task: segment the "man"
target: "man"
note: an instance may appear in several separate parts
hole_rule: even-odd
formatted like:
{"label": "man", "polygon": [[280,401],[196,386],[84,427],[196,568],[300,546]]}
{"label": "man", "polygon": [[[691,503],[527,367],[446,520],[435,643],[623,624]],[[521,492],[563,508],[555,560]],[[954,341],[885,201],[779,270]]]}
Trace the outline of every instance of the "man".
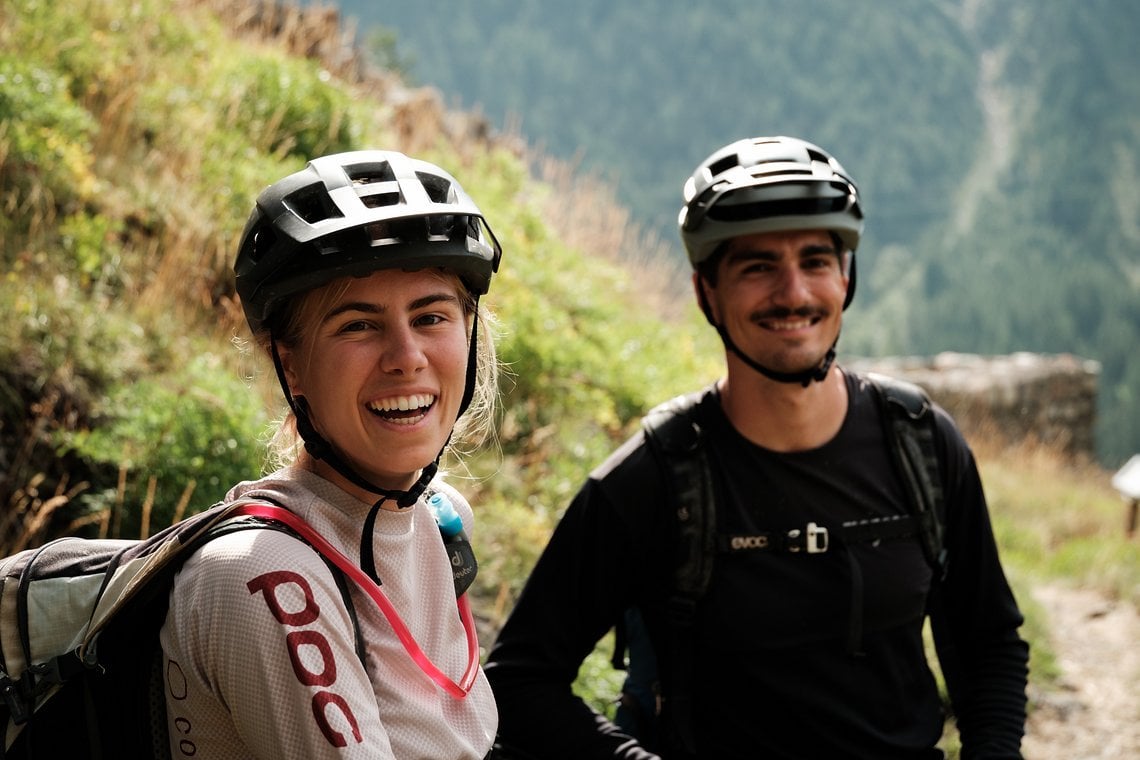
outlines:
{"label": "man", "polygon": [[[679,229],[693,267],[696,298],[725,345],[725,376],[701,393],[690,410],[711,468],[718,548],[708,586],[696,606],[688,645],[677,646],[674,582],[678,535],[674,488],[643,434],[636,435],[590,475],[557,527],[490,655],[486,669],[500,708],[500,744],[526,758],[937,758],[944,717],[936,681],[926,660],[922,627],[929,613],[966,758],[1018,758],[1025,717],[1028,648],[1016,633],[1023,620],[1002,571],[977,470],[969,449],[945,412],[936,406],[933,446],[944,507],[940,525],[947,564],[932,561],[921,530],[858,534],[845,526],[900,525],[911,512],[911,494],[895,466],[873,383],[833,363],[843,312],[855,292],[854,254],[864,225],[857,187],[838,162],[819,147],[794,138],[776,137],[735,141],[704,160],[685,185]],[[570,689],[582,660],[630,608],[641,616],[658,661],[660,746],[648,747],[588,708]]]}

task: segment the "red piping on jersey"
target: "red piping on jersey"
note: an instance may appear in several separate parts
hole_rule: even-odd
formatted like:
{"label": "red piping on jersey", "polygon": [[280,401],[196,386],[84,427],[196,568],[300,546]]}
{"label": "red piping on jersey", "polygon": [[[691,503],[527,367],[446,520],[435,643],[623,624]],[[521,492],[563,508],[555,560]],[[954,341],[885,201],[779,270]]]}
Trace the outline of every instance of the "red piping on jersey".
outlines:
{"label": "red piping on jersey", "polygon": [[233,514],[251,516],[273,520],[282,523],[298,533],[324,556],[330,559],[376,603],[407,652],[425,674],[453,697],[462,699],[470,693],[478,672],[479,658],[477,633],[466,592],[457,598],[457,605],[466,634],[468,654],[468,666],[458,683],[452,680],[438,668],[422,650],[390,601],[379,586],[341,552],[297,515],[282,507],[260,503],[248,503],[235,506]]}

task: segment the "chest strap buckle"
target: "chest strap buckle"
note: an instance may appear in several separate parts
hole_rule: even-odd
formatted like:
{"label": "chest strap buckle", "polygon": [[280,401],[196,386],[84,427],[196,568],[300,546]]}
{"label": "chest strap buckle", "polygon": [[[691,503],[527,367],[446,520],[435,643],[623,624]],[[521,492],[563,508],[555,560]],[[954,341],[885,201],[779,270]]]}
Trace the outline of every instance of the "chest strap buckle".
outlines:
{"label": "chest strap buckle", "polygon": [[829,535],[826,527],[820,526],[813,522],[809,522],[804,530],[794,529],[787,532],[788,550],[794,553],[804,551],[809,554],[823,553],[827,551],[829,543]]}

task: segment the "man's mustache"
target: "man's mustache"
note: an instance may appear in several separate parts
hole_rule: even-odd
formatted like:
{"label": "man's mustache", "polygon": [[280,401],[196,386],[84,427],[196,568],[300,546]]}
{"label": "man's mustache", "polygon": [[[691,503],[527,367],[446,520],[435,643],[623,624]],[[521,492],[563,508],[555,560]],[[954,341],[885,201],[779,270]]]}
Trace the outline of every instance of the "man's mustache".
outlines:
{"label": "man's mustache", "polygon": [[771,320],[783,320],[795,318],[812,319],[821,319],[828,316],[828,310],[820,307],[804,306],[793,309],[786,307],[776,307],[760,311],[753,312],[750,317],[751,321],[756,322]]}

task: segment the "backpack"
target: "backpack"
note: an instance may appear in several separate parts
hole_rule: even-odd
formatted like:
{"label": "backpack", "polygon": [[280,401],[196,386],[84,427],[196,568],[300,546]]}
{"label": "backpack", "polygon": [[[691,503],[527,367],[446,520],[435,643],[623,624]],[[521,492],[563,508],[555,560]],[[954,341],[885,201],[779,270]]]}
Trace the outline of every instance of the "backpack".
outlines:
{"label": "backpack", "polygon": [[[676,522],[673,582],[667,605],[668,644],[673,680],[669,695],[672,719],[669,731],[691,753],[696,744],[691,721],[692,710],[693,640],[697,607],[710,581],[716,552],[716,506],[711,469],[702,440],[702,429],[691,413],[701,396],[701,392],[676,397],[653,408],[642,420],[645,438],[665,474]],[[893,518],[877,518],[846,523],[840,528],[844,543],[857,543],[909,536],[917,536],[927,561],[934,571],[935,587],[945,576],[949,559],[943,543],[944,501],[935,443],[935,426],[930,397],[916,384],[875,373],[865,373],[879,405],[887,445],[908,497],[909,514]],[[628,670],[615,722],[651,750],[660,739],[656,718],[660,706],[656,683],[646,684],[646,678],[656,679],[656,665],[635,662],[654,655],[645,639],[639,612],[631,608],[617,625],[613,666]],[[826,530],[810,523],[787,551],[826,552],[829,538]]]}
{"label": "backpack", "polygon": [[[280,506],[237,501],[198,513],[144,540],[63,538],[0,560],[0,718],[6,730],[0,758],[169,758],[161,648],[157,637],[166,615],[169,592],[178,569],[206,541],[237,530],[264,528],[283,530],[314,546],[333,571],[354,624],[356,620],[341,566],[344,556],[317,549],[324,540],[304,522]],[[363,643],[357,626],[356,651],[363,661]]]}

